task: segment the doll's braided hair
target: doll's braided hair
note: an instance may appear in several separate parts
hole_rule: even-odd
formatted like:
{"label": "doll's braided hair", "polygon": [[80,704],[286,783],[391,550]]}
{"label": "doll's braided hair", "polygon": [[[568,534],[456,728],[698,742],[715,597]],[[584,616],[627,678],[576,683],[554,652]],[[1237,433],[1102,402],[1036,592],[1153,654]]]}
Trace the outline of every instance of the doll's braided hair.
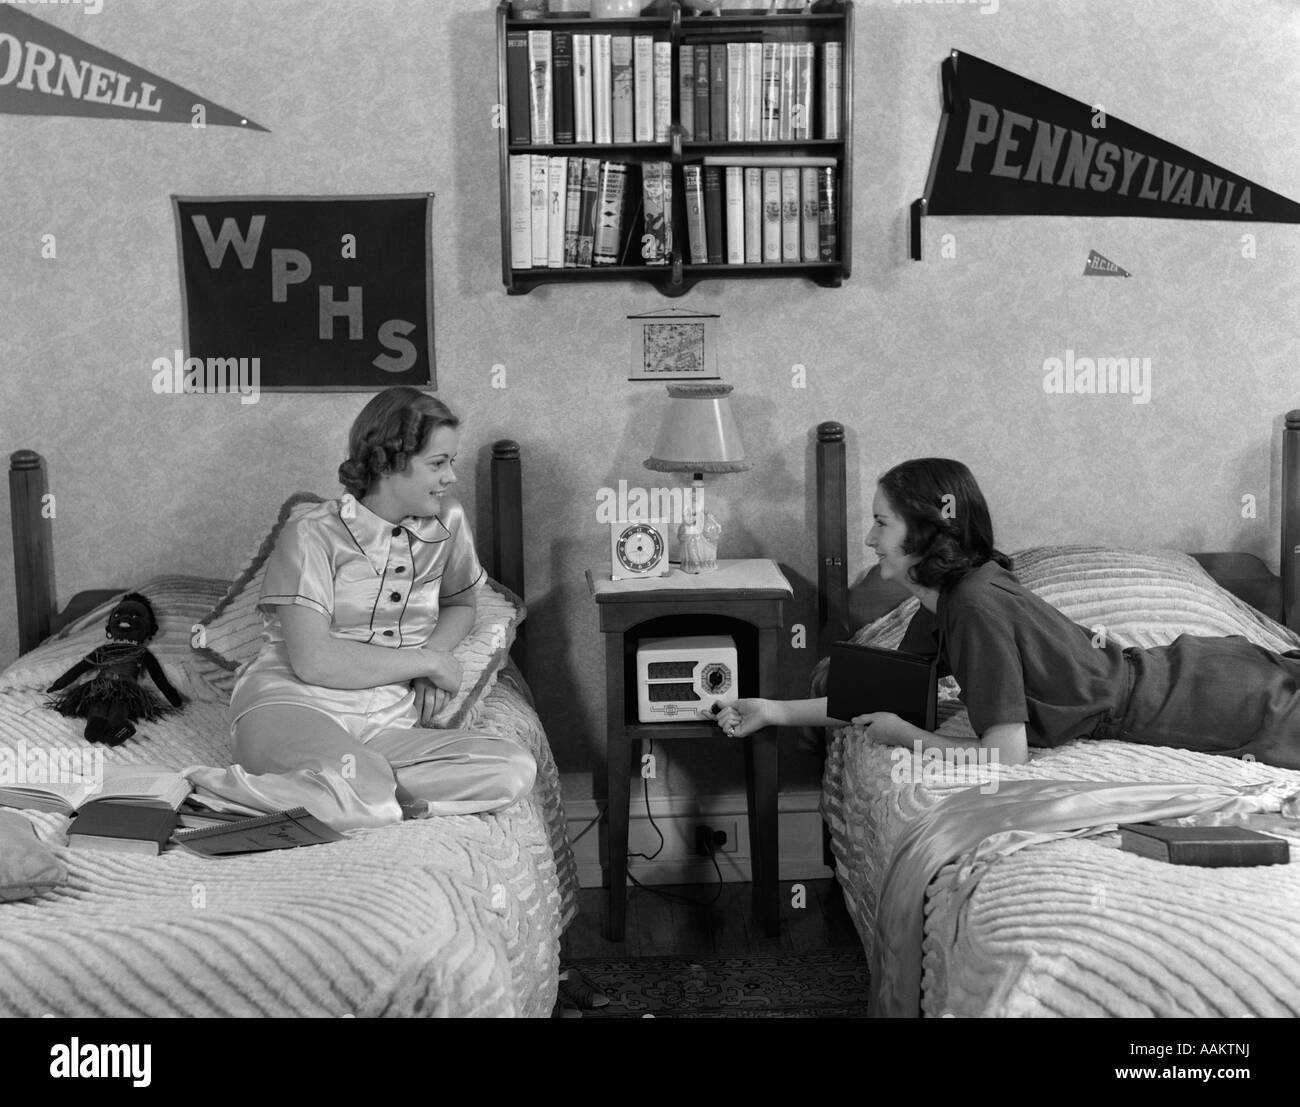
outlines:
{"label": "doll's braided hair", "polygon": [[914,582],[947,592],[971,571],[990,560],[1010,571],[1013,562],[993,545],[993,526],[985,498],[969,468],[961,462],[943,458],[922,458],[906,461],[889,470],[878,482],[893,511],[907,524],[907,538],[902,547],[903,552],[920,556],[920,561],[908,570]]}
{"label": "doll's braided hair", "polygon": [[404,471],[411,456],[425,449],[433,432],[439,427],[458,427],[460,421],[443,402],[411,386],[397,386],[380,392],[369,401],[354,421],[349,434],[349,457],[338,468],[339,479],[345,490],[359,500],[367,493],[376,479],[386,473]]}

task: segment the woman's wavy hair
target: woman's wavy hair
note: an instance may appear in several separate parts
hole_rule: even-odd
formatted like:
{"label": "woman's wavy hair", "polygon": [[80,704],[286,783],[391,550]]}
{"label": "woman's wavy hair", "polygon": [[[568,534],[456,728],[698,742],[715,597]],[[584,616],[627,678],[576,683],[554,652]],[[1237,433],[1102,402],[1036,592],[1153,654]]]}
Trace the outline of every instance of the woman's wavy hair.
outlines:
{"label": "woman's wavy hair", "polygon": [[380,392],[370,400],[355,419],[349,434],[349,457],[340,466],[338,472],[340,482],[356,499],[361,499],[381,475],[405,471],[410,457],[423,451],[438,427],[459,427],[460,421],[443,402],[411,386],[396,386]]}
{"label": "woman's wavy hair", "polygon": [[907,533],[902,552],[921,557],[908,573],[916,584],[948,591],[957,585],[968,573],[991,560],[1010,571],[1013,561],[994,547],[992,522],[986,501],[970,470],[961,462],[943,458],[923,458],[906,461],[887,471],[878,482],[892,509],[905,522]]}

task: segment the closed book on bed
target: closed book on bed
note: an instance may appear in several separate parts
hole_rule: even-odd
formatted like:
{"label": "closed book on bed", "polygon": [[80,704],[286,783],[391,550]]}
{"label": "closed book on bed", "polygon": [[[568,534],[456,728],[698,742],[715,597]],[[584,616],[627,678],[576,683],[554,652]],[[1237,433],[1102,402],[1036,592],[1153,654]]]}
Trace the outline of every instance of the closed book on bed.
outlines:
{"label": "closed book on bed", "polygon": [[1145,823],[1119,825],[1122,849],[1168,863],[1209,867],[1248,866],[1289,863],[1289,845],[1284,839],[1239,826],[1167,826]]}
{"label": "closed book on bed", "polygon": [[211,856],[264,851],[318,844],[342,840],[344,836],[309,813],[306,808],[300,807],[290,810],[254,817],[203,828],[182,831],[176,834],[176,842],[195,852]]}
{"label": "closed book on bed", "polygon": [[84,804],[69,827],[68,844],[74,848],[140,853],[158,855],[170,837],[178,821],[175,809],[145,806],[113,800],[99,800]]}
{"label": "closed book on bed", "polygon": [[856,716],[878,712],[889,712],[924,730],[932,731],[936,728],[937,706],[938,658],[846,642],[838,642],[831,645],[827,692],[827,713],[830,718],[848,721]]}

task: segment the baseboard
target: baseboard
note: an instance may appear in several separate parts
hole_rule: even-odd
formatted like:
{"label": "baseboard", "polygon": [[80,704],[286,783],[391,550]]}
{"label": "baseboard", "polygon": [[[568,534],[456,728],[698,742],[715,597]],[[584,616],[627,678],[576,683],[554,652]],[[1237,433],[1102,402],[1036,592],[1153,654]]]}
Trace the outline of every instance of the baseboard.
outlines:
{"label": "baseboard", "polygon": [[[650,798],[650,811],[665,840],[659,851],[659,838],[648,817],[643,799],[634,795],[629,823],[629,853],[657,854],[654,860],[629,857],[629,873],[643,884],[688,884],[716,882],[720,871],[724,882],[748,882],[751,878],[746,796],[742,793],[733,795]],[[817,879],[834,875],[822,860],[822,826],[818,792],[792,792],[778,796],[779,878],[785,880]],[[581,799],[566,802],[567,823],[582,887],[601,887],[604,883],[605,819],[593,825],[604,811],[604,801]],[[701,823],[726,833],[728,841],[715,855],[717,863],[695,855],[695,830]]]}

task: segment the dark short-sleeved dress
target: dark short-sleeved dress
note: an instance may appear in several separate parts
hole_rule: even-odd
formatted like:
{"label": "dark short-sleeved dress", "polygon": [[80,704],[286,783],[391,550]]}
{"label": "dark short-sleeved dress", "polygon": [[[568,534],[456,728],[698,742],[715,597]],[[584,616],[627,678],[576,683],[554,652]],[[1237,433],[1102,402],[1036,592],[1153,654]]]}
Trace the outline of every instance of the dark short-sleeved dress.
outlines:
{"label": "dark short-sleeved dress", "polygon": [[1102,640],[1020,584],[1014,574],[988,561],[939,598],[934,615],[922,608],[908,628],[900,649],[926,654],[943,653],[939,672],[955,676],[976,735],[997,724],[1026,723],[1029,745],[1051,747],[1082,737],[1109,738],[1237,756],[1249,755],[1268,764],[1300,769],[1300,650],[1278,655],[1239,637],[1181,636],[1168,646],[1151,648],[1123,647],[1111,640]]}

